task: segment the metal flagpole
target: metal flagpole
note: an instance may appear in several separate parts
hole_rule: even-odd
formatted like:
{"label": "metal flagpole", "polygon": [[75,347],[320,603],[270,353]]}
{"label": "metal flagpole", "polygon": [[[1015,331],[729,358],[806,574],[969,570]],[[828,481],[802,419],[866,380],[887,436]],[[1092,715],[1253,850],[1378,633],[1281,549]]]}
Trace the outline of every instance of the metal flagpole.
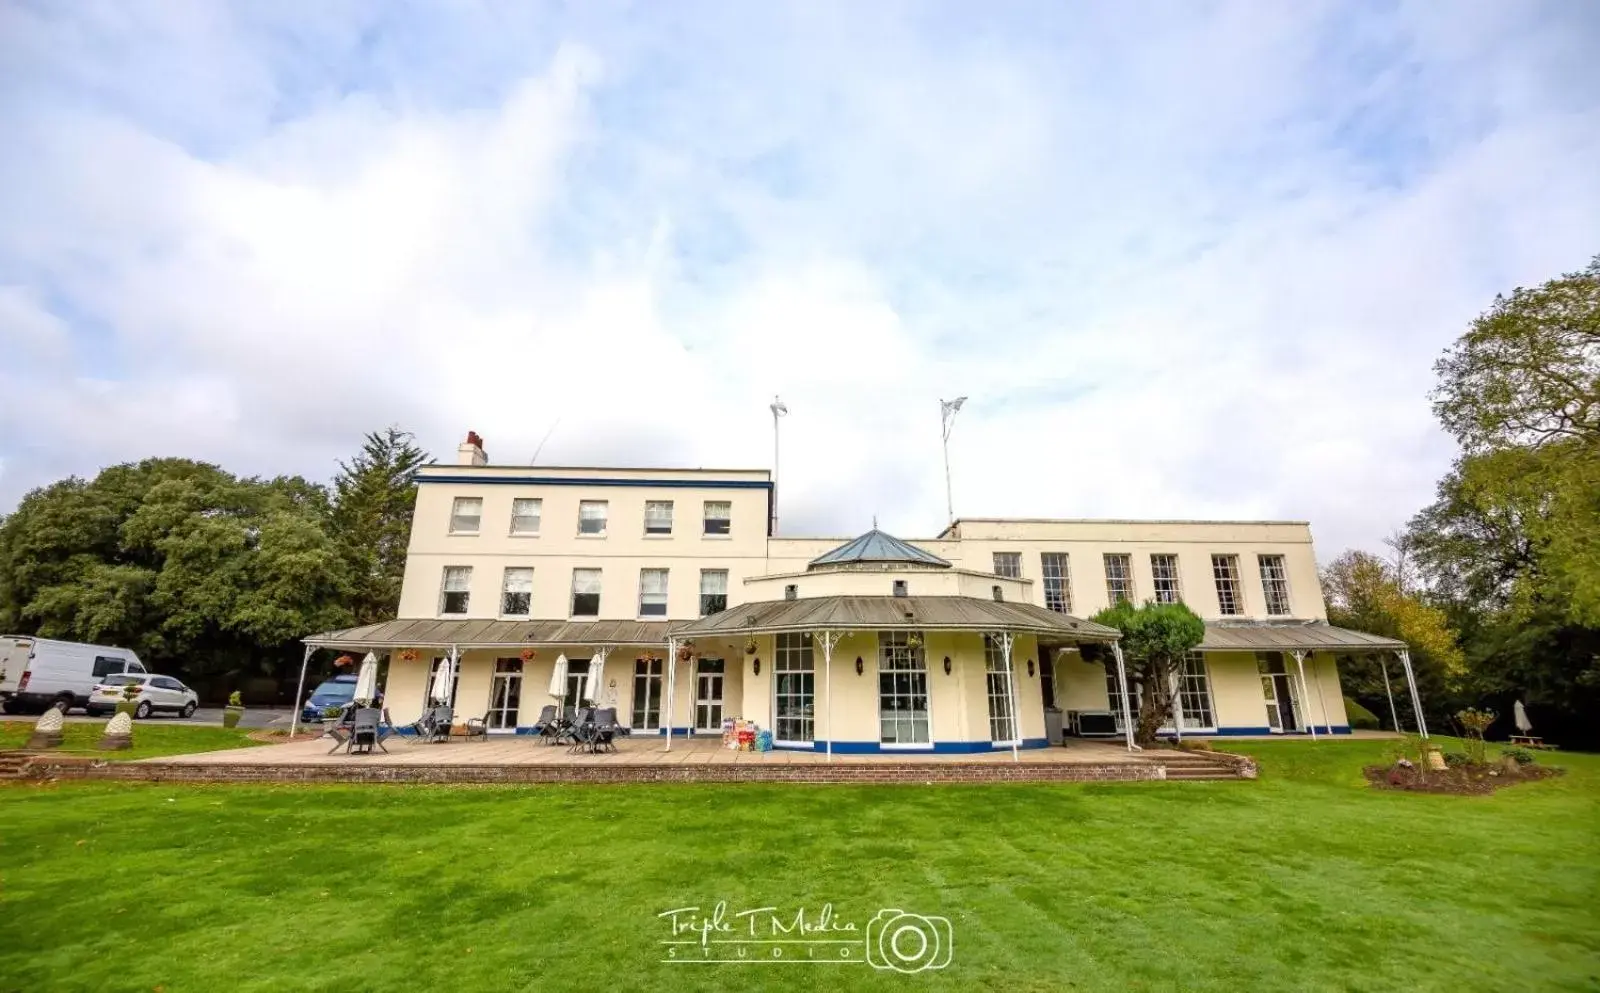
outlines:
{"label": "metal flagpole", "polygon": [[1420,698],[1408,649],[1401,649],[1397,653],[1407,677],[1420,736],[1425,741],[1429,736],[1420,703]]}
{"label": "metal flagpole", "polygon": [[1387,666],[1385,658],[1380,652],[1379,658],[1386,694],[1390,708],[1394,730],[1398,733],[1400,729],[1396,707],[1389,678],[1387,674]]}
{"label": "metal flagpole", "polygon": [[1129,704],[1129,693],[1123,653],[1118,642],[1113,641],[1111,645],[1117,668],[1117,675],[1119,690],[1121,697],[1124,720],[1126,744],[1129,751],[1138,751],[1142,748],[1135,744],[1133,722]]}
{"label": "metal flagpole", "polygon": [[295,704],[291,727],[291,740],[297,732],[299,719],[303,707],[302,697],[309,659],[316,650],[315,646],[307,645],[304,651],[302,666],[300,672],[295,699]]}
{"label": "metal flagpole", "polygon": [[[1309,718],[1309,693],[1304,672],[1304,661],[1306,653],[1304,650],[1293,650],[1292,654],[1296,661],[1299,674],[1301,697],[1303,704],[1302,709]],[[1314,741],[1318,737],[1314,721],[1307,720],[1307,725]]]}
{"label": "metal flagpole", "polygon": [[951,401],[940,400],[943,453],[947,488],[947,508],[950,524],[954,524],[953,497],[948,449],[948,442],[952,429],[954,416],[961,408],[968,397],[963,396]]}
{"label": "metal flagpole", "polygon": [[665,727],[667,738],[666,751],[670,752],[672,743],[673,733],[672,723],[673,719],[673,709],[675,705],[676,657],[677,641],[670,635],[667,640],[667,702]]}

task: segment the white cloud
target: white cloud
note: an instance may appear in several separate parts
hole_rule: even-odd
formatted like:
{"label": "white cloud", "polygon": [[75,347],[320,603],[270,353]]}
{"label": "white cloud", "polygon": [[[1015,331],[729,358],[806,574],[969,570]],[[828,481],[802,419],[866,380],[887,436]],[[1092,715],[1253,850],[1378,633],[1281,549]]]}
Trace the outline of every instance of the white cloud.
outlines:
{"label": "white cloud", "polygon": [[0,345],[26,360],[0,364],[0,507],[52,477],[151,454],[193,454],[242,471],[326,475],[366,430],[399,421],[446,459],[467,427],[483,433],[496,460],[525,462],[558,419],[540,461],[767,465],[772,394],[785,396],[782,515],[785,531],[856,532],[872,518],[913,536],[937,530],[945,516],[936,399],[969,394],[951,443],[958,511],[983,514],[1310,517],[1325,553],[1376,541],[1426,502],[1452,451],[1427,409],[1432,359],[1499,290],[1579,266],[1600,245],[1600,95],[1581,40],[1593,18],[1558,4],[1512,18],[1497,4],[1354,11],[1340,5],[1174,7],[1151,23],[1120,4],[924,22],[912,7],[802,4],[679,23],[484,5],[445,16],[430,8],[351,7],[278,23],[256,8],[112,6],[0,12],[0,123],[32,153],[0,166]]}

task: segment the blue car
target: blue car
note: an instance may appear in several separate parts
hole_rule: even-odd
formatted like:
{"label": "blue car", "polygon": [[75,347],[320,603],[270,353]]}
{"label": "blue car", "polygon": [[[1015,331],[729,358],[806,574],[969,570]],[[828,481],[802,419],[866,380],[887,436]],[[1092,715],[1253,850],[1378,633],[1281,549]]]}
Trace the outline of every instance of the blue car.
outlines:
{"label": "blue car", "polygon": [[353,698],[358,676],[352,674],[334,676],[316,687],[303,705],[301,720],[305,722],[314,722],[320,719],[324,710],[329,706],[342,707],[350,703]]}

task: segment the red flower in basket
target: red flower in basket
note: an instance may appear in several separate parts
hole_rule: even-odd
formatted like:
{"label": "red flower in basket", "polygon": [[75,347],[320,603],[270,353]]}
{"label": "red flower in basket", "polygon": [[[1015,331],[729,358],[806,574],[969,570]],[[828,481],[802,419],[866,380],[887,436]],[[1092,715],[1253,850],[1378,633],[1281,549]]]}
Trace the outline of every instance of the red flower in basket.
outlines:
{"label": "red flower in basket", "polygon": [[520,654],[521,660],[526,663],[531,662],[537,659],[537,652],[531,648],[525,648]]}
{"label": "red flower in basket", "polygon": [[353,659],[349,654],[338,656],[335,661],[336,667],[347,667],[353,664]]}
{"label": "red flower in basket", "polygon": [[416,661],[418,657],[417,651],[411,649],[405,649],[398,654],[401,661],[408,662]]}

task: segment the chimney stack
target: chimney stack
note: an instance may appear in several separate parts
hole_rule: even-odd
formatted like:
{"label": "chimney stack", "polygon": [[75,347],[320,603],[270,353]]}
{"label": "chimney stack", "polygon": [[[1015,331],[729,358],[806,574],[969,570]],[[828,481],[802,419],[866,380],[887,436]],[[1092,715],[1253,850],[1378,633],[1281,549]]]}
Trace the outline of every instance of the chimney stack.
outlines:
{"label": "chimney stack", "polygon": [[488,464],[488,459],[483,447],[483,439],[474,431],[469,430],[466,439],[458,449],[457,465],[466,466],[484,466]]}

